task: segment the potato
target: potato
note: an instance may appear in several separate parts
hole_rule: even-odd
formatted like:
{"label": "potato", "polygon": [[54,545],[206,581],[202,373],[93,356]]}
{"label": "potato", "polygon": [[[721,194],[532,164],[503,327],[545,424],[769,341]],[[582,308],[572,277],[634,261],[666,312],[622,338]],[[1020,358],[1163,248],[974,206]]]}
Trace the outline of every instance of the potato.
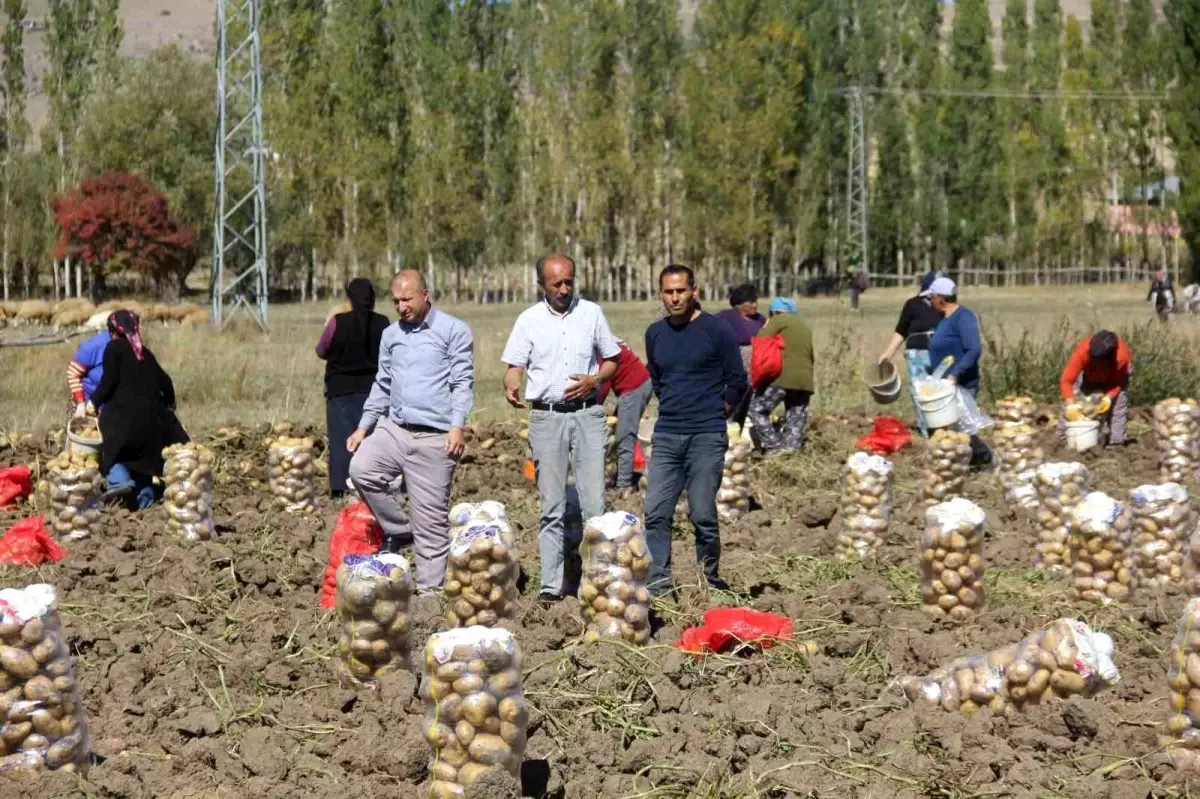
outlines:
{"label": "potato", "polygon": [[1038,466],[1036,482],[1040,503],[1038,515],[1039,534],[1035,554],[1035,565],[1057,575],[1066,572],[1069,561],[1068,537],[1072,511],[1088,491],[1089,476],[1086,467],[1079,463],[1055,462]]}
{"label": "potato", "polygon": [[337,594],[335,605],[342,628],[342,641],[338,648],[342,661],[338,671],[340,680],[352,687],[374,687],[381,672],[407,660],[409,649],[409,629],[408,598],[411,592],[411,579],[407,561],[399,556],[386,553],[381,555],[348,555],[337,571]]}
{"label": "potato", "polygon": [[717,507],[720,518],[727,520],[736,520],[748,510],[750,491],[746,477],[748,466],[748,457],[753,449],[748,430],[742,431],[732,422],[727,428],[728,442],[724,460],[724,467],[721,486],[717,494]]}
{"label": "potato", "polygon": [[1165,482],[1184,483],[1194,478],[1200,457],[1200,405],[1193,399],[1169,398],[1158,403],[1154,409],[1154,428],[1159,455],[1160,479]]}
{"label": "potato", "polygon": [[[936,617],[962,621],[969,619],[983,604],[983,575],[981,551],[984,533],[984,512],[977,506],[961,497],[930,507],[926,513],[926,522],[921,559],[921,591],[923,599],[923,610]],[[978,568],[973,569],[965,564],[974,562]],[[949,549],[938,546],[944,540]]]}
{"label": "potato", "polygon": [[[649,593],[644,583],[649,577],[651,563],[639,520],[631,514],[614,512],[589,520],[586,526],[581,554],[584,561],[579,597],[586,623],[585,641],[592,642],[602,637],[620,637],[632,643],[641,643],[648,639],[648,634],[642,635],[642,630],[649,628]],[[631,557],[621,558],[619,552],[628,551]]]}
{"label": "potato", "polygon": [[317,504],[313,477],[316,471],[313,462],[313,439],[307,438],[302,439],[282,437],[268,443],[268,461],[270,468],[268,472],[268,486],[275,498],[273,504],[276,508],[290,513],[304,515],[313,513]]}
{"label": "potato", "polygon": [[1192,532],[1195,524],[1186,489],[1177,483],[1138,486],[1130,495],[1130,510],[1134,527],[1131,564],[1138,583],[1144,586],[1159,588],[1182,585],[1185,551],[1188,547],[1187,538]]}
{"label": "potato", "polygon": [[891,509],[893,468],[890,462],[880,457],[858,451],[847,460],[846,482],[841,511],[842,528],[838,536],[836,552],[838,559],[847,562],[863,560],[873,556],[887,529]]}

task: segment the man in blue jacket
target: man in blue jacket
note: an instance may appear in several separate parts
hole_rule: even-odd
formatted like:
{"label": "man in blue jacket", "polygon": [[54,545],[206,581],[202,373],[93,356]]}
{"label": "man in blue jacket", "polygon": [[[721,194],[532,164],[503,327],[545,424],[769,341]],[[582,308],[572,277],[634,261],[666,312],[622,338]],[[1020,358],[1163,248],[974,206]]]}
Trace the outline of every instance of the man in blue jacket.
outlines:
{"label": "man in blue jacket", "polygon": [[727,444],[726,421],[748,390],[747,378],[734,334],[725,322],[699,309],[694,272],[686,266],[670,265],[660,273],[660,294],[667,316],[648,327],[645,336],[648,369],[660,407],[653,438],[645,510],[647,541],[653,560],[649,589],[657,596],[673,590],[671,565],[671,530],[675,507],[685,486],[688,492],[689,514],[695,530],[696,559],[702,564],[710,587],[727,588],[719,576],[720,542],[716,497],[721,481]]}

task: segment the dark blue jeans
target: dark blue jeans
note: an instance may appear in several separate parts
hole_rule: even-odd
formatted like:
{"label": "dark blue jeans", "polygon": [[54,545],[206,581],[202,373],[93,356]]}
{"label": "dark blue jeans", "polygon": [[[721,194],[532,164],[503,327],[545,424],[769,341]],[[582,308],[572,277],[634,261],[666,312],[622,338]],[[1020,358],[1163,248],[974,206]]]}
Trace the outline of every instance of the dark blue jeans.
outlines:
{"label": "dark blue jeans", "polygon": [[647,543],[653,560],[649,589],[653,595],[662,595],[674,589],[671,565],[671,534],[675,507],[684,488],[688,491],[689,517],[694,527],[696,556],[710,582],[718,579],[720,552],[720,543],[716,497],[721,481],[728,436],[723,431],[691,434],[655,433],[653,437],[645,510]]}

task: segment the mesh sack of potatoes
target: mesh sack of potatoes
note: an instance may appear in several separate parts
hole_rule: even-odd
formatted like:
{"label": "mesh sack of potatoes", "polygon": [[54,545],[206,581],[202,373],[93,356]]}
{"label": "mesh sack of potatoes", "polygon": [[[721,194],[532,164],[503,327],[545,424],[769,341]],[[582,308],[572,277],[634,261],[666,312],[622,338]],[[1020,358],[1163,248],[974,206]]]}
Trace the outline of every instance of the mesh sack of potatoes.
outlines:
{"label": "mesh sack of potatoes", "polygon": [[515,546],[515,538],[511,529],[503,503],[493,500],[485,500],[480,502],[470,503],[459,503],[452,508],[449,515],[451,541],[467,528],[479,525],[488,525],[496,527],[504,537],[509,546]]}
{"label": "mesh sack of potatoes", "polygon": [[985,514],[977,505],[963,498],[955,498],[927,509],[921,561],[921,583],[922,610],[935,617],[963,621],[970,619],[981,610],[985,599],[983,549]]}
{"label": "mesh sack of potatoes", "polygon": [[1035,556],[1035,564],[1053,574],[1064,574],[1069,564],[1069,529],[1072,522],[1072,511],[1090,490],[1090,479],[1088,469],[1081,464],[1072,462],[1051,462],[1038,467],[1036,474],[1036,485],[1039,498],[1039,508],[1037,513],[1038,533]]}
{"label": "mesh sack of potatoes", "polygon": [[522,656],[516,641],[508,630],[476,626],[454,629],[432,635],[424,648],[420,695],[427,705],[423,732],[433,751],[430,767],[431,783],[429,796],[439,799],[459,799],[490,772],[499,768],[518,780],[525,749],[529,715],[522,689]]}
{"label": "mesh sack of potatoes", "polygon": [[1180,770],[1195,775],[1200,773],[1200,598],[1193,598],[1188,602],[1178,625],[1176,634],[1169,650],[1168,691],[1169,716],[1160,737],[1160,745],[1168,751],[1176,767]]}
{"label": "mesh sack of potatoes", "polygon": [[1077,596],[1081,599],[1104,605],[1128,600],[1135,583],[1135,578],[1132,561],[1132,534],[1130,517],[1121,504],[1102,492],[1091,492],[1072,510],[1072,522],[1068,541]]}
{"label": "mesh sack of potatoes", "polygon": [[1160,479],[1166,482],[1186,483],[1195,477],[1197,468],[1200,464],[1200,404],[1194,399],[1169,398],[1156,404],[1153,413],[1156,444],[1159,455]]}
{"label": "mesh sack of potatoes", "polygon": [[846,482],[841,511],[842,525],[837,539],[836,552],[838,559],[848,562],[867,559],[874,554],[887,531],[892,504],[893,465],[885,458],[858,451],[848,459],[846,470]]}
{"label": "mesh sack of potatoes", "polygon": [[614,478],[617,472],[617,463],[615,458],[616,448],[616,437],[615,433],[619,418],[615,415],[606,416],[607,434],[605,449],[606,456],[605,461],[605,474],[607,478]]}
{"label": "mesh sack of potatoes", "polygon": [[928,507],[963,494],[971,458],[970,437],[966,434],[943,429],[936,431],[926,445],[926,468],[920,487],[921,500]]}
{"label": "mesh sack of potatoes", "polygon": [[314,476],[316,472],[314,452],[314,441],[310,438],[298,438],[282,437],[270,442],[268,454],[268,470],[269,488],[274,497],[273,503],[277,508],[288,512],[307,515],[315,512],[316,498]]}
{"label": "mesh sack of potatoes", "polygon": [[1034,484],[1037,468],[1044,462],[1044,452],[1036,443],[1036,432],[1030,424],[1023,422],[998,422],[994,430],[993,439],[1001,484],[1004,490],[1005,500],[1008,505],[1026,510],[1035,510],[1038,504],[1037,494]]}
{"label": "mesh sack of potatoes", "polygon": [[1186,489],[1177,483],[1168,482],[1156,485],[1143,485],[1133,490],[1130,495],[1133,536],[1133,563],[1139,585],[1158,587],[1183,584],[1184,565],[1188,536],[1193,532],[1194,518]]}
{"label": "mesh sack of potatoes", "polygon": [[986,706],[996,712],[1010,713],[1054,699],[1065,699],[1074,695],[1090,697],[1119,682],[1120,674],[1112,659],[1112,640],[1107,634],[1094,632],[1083,622],[1072,619],[1060,619],[1044,630],[1035,633],[1018,642],[987,653],[962,657],[924,677],[908,676],[900,678],[900,686],[909,700],[917,704],[936,705],[950,712],[971,712]]}
{"label": "mesh sack of potatoes", "polygon": [[478,524],[460,530],[451,540],[444,591],[450,605],[446,618],[451,626],[493,626],[501,619],[512,618],[515,614],[518,591],[519,561],[511,534],[506,536],[496,524]]}
{"label": "mesh sack of potatoes", "polygon": [[337,647],[340,658],[337,669],[342,685],[375,687],[378,677],[392,670],[408,669],[410,630],[409,600],[413,589],[409,564],[405,558],[391,553],[372,555],[346,555],[337,571],[335,609],[342,628]]}
{"label": "mesh sack of potatoes", "polygon": [[86,767],[89,747],[86,725],[70,653],[62,632],[57,607],[56,588],[47,584],[36,584],[25,588],[0,590],[0,710],[4,723],[0,730],[0,773],[43,768],[72,771]]}
{"label": "mesh sack of potatoes", "polygon": [[56,534],[66,540],[78,540],[101,532],[101,512],[98,501],[104,485],[96,455],[64,452],[54,458],[47,464],[44,487],[49,499],[50,513],[47,519]]}
{"label": "mesh sack of potatoes", "polygon": [[168,530],[188,541],[211,540],[216,532],[212,520],[213,474],[213,453],[201,444],[189,443],[172,445],[163,450],[165,491],[164,497],[168,518]]}
{"label": "mesh sack of potatoes", "polygon": [[1009,395],[997,401],[992,416],[998,426],[1003,424],[1032,426],[1036,421],[1037,407],[1032,398],[1024,396]]}
{"label": "mesh sack of potatoes", "polygon": [[717,506],[720,517],[726,519],[735,519],[749,511],[750,490],[749,486],[748,459],[753,449],[753,443],[748,437],[741,434],[737,425],[730,423],[727,428],[728,442],[721,483],[717,493]]}
{"label": "mesh sack of potatoes", "polygon": [[585,641],[594,641],[602,637],[619,637],[633,644],[645,644],[650,638],[649,610],[650,598],[647,586],[652,561],[640,521],[635,515],[622,512],[611,512],[588,520],[585,526],[580,553],[583,563],[579,597],[586,622]]}

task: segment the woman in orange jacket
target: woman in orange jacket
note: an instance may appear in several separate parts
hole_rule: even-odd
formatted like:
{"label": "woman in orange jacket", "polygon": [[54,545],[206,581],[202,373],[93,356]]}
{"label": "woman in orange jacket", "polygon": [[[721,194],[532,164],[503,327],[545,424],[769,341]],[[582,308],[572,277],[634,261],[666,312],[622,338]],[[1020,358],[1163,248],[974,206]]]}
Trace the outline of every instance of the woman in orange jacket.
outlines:
{"label": "woman in orange jacket", "polygon": [[[1127,344],[1113,331],[1102,330],[1078,343],[1060,376],[1060,392],[1066,404],[1074,403],[1077,394],[1087,396],[1103,394],[1095,412],[1097,418],[1107,421],[1109,430],[1108,445],[1123,445],[1125,440],[1128,405],[1128,388],[1132,370],[1133,354]],[[1060,437],[1065,435],[1065,421],[1061,418],[1058,425]]]}

